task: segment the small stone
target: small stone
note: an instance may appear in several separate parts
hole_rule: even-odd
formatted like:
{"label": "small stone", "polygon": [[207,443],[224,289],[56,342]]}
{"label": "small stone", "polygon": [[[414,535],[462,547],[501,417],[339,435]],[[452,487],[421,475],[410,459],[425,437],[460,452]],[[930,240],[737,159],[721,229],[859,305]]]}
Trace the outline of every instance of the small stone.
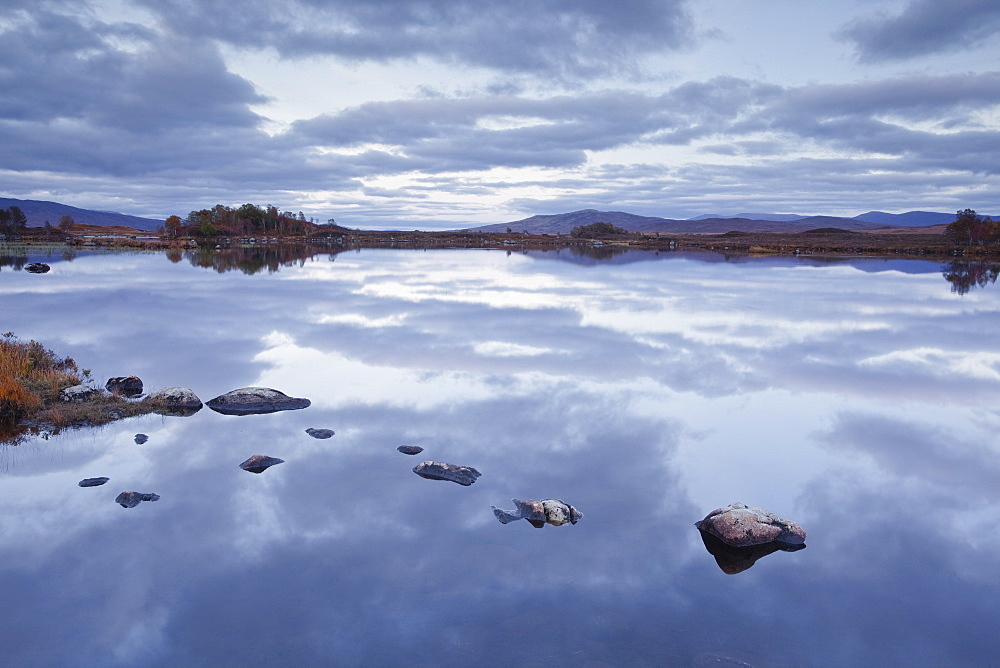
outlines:
{"label": "small stone", "polygon": [[263,455],[254,455],[239,465],[243,470],[258,474],[261,473],[268,468],[277,464],[284,463],[284,460]]}
{"label": "small stone", "polygon": [[314,438],[319,439],[328,439],[335,435],[335,432],[333,430],[322,428],[309,428],[304,431]]}
{"label": "small stone", "polygon": [[476,469],[469,467],[430,461],[425,461],[413,468],[413,472],[422,477],[427,479],[451,481],[464,486],[472,485],[481,474]]}
{"label": "small stone", "polygon": [[44,263],[32,263],[25,266],[24,270],[30,273],[34,273],[39,274],[46,273],[50,270],[50,266]]}
{"label": "small stone", "polygon": [[143,384],[140,378],[134,375],[124,377],[113,377],[108,380],[106,384],[106,389],[111,392],[119,394],[126,397],[134,397],[142,394],[143,390]]}
{"label": "small stone", "polygon": [[98,477],[94,478],[89,478],[82,480],[78,482],[78,486],[83,487],[94,487],[103,485],[109,481],[109,477]]}
{"label": "small stone", "polygon": [[512,499],[516,510],[508,511],[492,506],[493,513],[503,525],[515,520],[524,519],[537,528],[541,528],[547,523],[557,527],[567,523],[576,524],[584,515],[574,507],[558,499],[548,499],[541,501]]}
{"label": "small stone", "polygon": [[143,501],[157,501],[161,497],[154,493],[143,493],[132,491],[124,491],[116,497],[115,502],[126,508],[133,508]]}
{"label": "small stone", "polygon": [[402,445],[397,448],[398,452],[408,455],[415,455],[420,453],[425,449],[419,446],[406,445]]}
{"label": "small stone", "polygon": [[135,435],[134,440],[135,443],[140,445],[146,443],[149,437],[145,434],[139,433]]}

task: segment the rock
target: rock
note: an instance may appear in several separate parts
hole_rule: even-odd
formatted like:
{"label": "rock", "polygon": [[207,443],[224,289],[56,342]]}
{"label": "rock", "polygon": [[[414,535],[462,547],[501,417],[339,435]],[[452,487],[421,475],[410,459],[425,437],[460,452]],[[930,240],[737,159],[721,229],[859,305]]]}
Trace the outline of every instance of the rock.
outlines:
{"label": "rock", "polygon": [[106,389],[111,392],[127,397],[134,397],[142,394],[143,390],[143,383],[137,376],[132,375],[125,377],[114,377],[109,379],[106,384]]}
{"label": "rock", "polygon": [[730,546],[742,547],[778,541],[789,544],[804,544],[806,533],[797,523],[782,519],[771,513],[760,508],[749,508],[744,504],[737,502],[711,512],[702,520],[695,524],[699,529],[717,537]]}
{"label": "rock", "polygon": [[336,434],[333,430],[321,428],[309,428],[304,431],[314,438],[319,439],[326,439],[330,438]]}
{"label": "rock", "polygon": [[89,478],[82,480],[78,482],[78,486],[83,487],[93,487],[102,485],[109,481],[109,477],[98,477],[94,478]]}
{"label": "rock", "polygon": [[38,274],[50,272],[50,266],[44,263],[32,263],[25,266],[24,270],[30,273],[34,273]]}
{"label": "rock", "polygon": [[175,387],[168,387],[156,391],[148,395],[144,401],[161,404],[162,408],[157,409],[157,413],[170,416],[189,416],[198,412],[202,407],[202,402],[193,391],[187,388]]}
{"label": "rock", "polygon": [[743,547],[730,546],[714,535],[705,531],[699,531],[707,550],[715,559],[717,564],[724,573],[735,574],[745,571],[754,565],[756,561],[777,551],[794,552],[805,548],[806,544],[790,544],[778,541]]}
{"label": "rock", "polygon": [[522,519],[526,519],[530,523],[537,528],[542,528],[546,523],[558,526],[568,523],[576,524],[584,515],[574,507],[558,499],[548,499],[541,501],[512,499],[516,510],[508,511],[492,506],[492,510],[499,521],[503,524]]}
{"label": "rock", "polygon": [[148,436],[144,434],[140,433],[135,435],[134,439],[135,443],[140,445],[146,443],[148,440]]}
{"label": "rock", "polygon": [[143,493],[132,491],[124,491],[116,497],[115,502],[126,508],[133,508],[143,501],[156,501],[160,499],[159,495],[152,493]]}
{"label": "rock", "polygon": [[396,449],[401,453],[409,455],[415,455],[420,453],[425,449],[419,446],[414,446],[402,445]]}
{"label": "rock", "polygon": [[481,474],[474,468],[444,463],[429,461],[424,461],[412,469],[414,473],[426,479],[451,481],[464,486],[468,486],[474,483]]}
{"label": "rock", "polygon": [[254,455],[239,465],[243,470],[258,474],[270,467],[277,464],[284,463],[284,460],[264,455]]}
{"label": "rock", "polygon": [[95,395],[100,393],[100,390],[82,384],[62,389],[59,394],[59,398],[64,402],[79,403],[89,400]]}
{"label": "rock", "polygon": [[274,389],[257,387],[248,387],[234,390],[206,402],[207,406],[217,412],[228,415],[264,414],[286,410],[304,409],[312,403],[307,399],[289,397],[283,393]]}

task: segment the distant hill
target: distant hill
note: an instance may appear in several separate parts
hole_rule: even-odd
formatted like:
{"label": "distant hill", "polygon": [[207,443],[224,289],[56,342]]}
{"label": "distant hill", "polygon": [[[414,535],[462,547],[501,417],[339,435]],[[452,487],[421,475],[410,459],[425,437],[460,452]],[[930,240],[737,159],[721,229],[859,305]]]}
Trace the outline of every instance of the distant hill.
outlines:
{"label": "distant hill", "polygon": [[900,214],[894,214],[877,211],[871,211],[854,217],[853,219],[890,226],[905,227],[930,226],[930,225],[949,224],[957,218],[955,213],[942,213],[919,211],[912,211]]}
{"label": "distant hill", "polygon": [[133,229],[147,231],[154,231],[163,225],[164,221],[111,212],[88,210],[48,201],[22,200],[7,198],[0,198],[0,208],[8,208],[13,205],[19,207],[26,215],[29,227],[42,227],[47,220],[53,226],[57,226],[62,216],[67,215],[71,216],[76,223],[87,225],[128,227]]}
{"label": "distant hill", "polygon": [[732,216],[724,216],[716,214],[706,214],[691,218],[688,220],[700,220],[715,219],[736,218],[750,220],[785,222],[790,222],[802,219],[808,217],[798,214],[781,214],[759,213],[740,213]]}

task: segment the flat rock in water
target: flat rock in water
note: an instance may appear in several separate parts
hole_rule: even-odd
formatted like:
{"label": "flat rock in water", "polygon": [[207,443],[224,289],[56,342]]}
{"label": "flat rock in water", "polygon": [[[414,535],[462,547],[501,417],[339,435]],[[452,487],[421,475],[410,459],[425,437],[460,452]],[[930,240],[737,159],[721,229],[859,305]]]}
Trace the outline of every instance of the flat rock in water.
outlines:
{"label": "flat rock in water", "polygon": [[306,433],[314,438],[319,439],[326,439],[330,438],[335,435],[334,431],[330,429],[320,428],[309,428],[305,430]]}
{"label": "flat rock in water", "polygon": [[135,443],[140,445],[146,443],[148,440],[148,436],[144,434],[140,433],[135,435],[134,440]]}
{"label": "flat rock in water", "polygon": [[30,273],[34,273],[38,274],[50,272],[50,266],[44,263],[32,263],[25,266],[24,270]]}
{"label": "flat rock in water", "polygon": [[132,491],[124,491],[116,497],[115,502],[126,508],[133,508],[143,501],[155,501],[159,500],[160,496],[154,493],[143,493]]}
{"label": "flat rock in water", "polygon": [[83,487],[93,487],[103,485],[109,481],[109,477],[98,477],[94,478],[89,478],[82,480],[78,482],[78,486]]}
{"label": "flat rock in water", "polygon": [[277,464],[284,463],[284,460],[264,455],[254,455],[239,465],[243,470],[258,474],[270,467]]}
{"label": "flat rock in water", "polygon": [[408,455],[415,455],[420,453],[425,449],[419,446],[402,445],[397,448],[398,452]]}
{"label": "flat rock in water", "polygon": [[307,399],[290,397],[279,391],[270,388],[248,387],[234,390],[206,402],[207,406],[217,412],[228,415],[264,414],[287,410],[304,409],[312,403]]}
{"label": "flat rock in water", "polygon": [[419,464],[412,469],[414,473],[426,479],[451,481],[464,486],[468,486],[474,483],[481,474],[474,468],[444,463],[430,461],[426,461]]}
{"label": "flat rock in water", "polygon": [[726,507],[713,510],[702,520],[695,524],[699,529],[717,537],[730,546],[743,547],[768,543],[775,541],[791,544],[804,544],[806,533],[797,523],[782,519],[770,512],[759,508],[749,508],[744,504],[737,502]]}
{"label": "flat rock in water", "polygon": [[134,375],[123,377],[113,377],[108,380],[106,384],[106,389],[111,392],[119,394],[126,397],[135,397],[142,394],[143,390],[143,383],[140,378]]}
{"label": "flat rock in water", "polygon": [[179,387],[168,387],[156,391],[148,395],[145,401],[162,404],[163,408],[157,410],[156,412],[164,415],[185,417],[195,414],[201,409],[203,404],[197,395],[191,389]]}
{"label": "flat rock in water", "polygon": [[548,499],[540,501],[512,499],[516,510],[508,511],[492,506],[493,513],[503,525],[513,521],[524,519],[537,528],[542,528],[546,523],[554,526],[558,526],[568,523],[575,524],[584,516],[578,509],[558,499]]}

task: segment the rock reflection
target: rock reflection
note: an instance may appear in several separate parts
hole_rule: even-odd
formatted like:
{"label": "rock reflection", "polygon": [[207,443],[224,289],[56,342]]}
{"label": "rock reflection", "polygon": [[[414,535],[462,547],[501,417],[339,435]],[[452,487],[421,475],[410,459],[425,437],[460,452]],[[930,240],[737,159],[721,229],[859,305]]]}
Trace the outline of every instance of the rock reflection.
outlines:
{"label": "rock reflection", "polygon": [[963,296],[976,287],[983,288],[990,284],[995,283],[1000,273],[1000,264],[981,261],[958,260],[951,263],[946,270],[942,272],[943,277],[951,284],[951,291]]}
{"label": "rock reflection", "polygon": [[743,547],[737,547],[729,545],[717,537],[705,531],[699,530],[702,539],[707,550],[715,559],[720,569],[727,574],[737,574],[750,568],[761,558],[778,551],[793,552],[805,549],[805,544],[791,544],[778,541]]}
{"label": "rock reflection", "polygon": [[284,460],[277,458],[259,454],[252,456],[238,466],[243,470],[257,474],[261,473],[270,467],[284,462]]}

